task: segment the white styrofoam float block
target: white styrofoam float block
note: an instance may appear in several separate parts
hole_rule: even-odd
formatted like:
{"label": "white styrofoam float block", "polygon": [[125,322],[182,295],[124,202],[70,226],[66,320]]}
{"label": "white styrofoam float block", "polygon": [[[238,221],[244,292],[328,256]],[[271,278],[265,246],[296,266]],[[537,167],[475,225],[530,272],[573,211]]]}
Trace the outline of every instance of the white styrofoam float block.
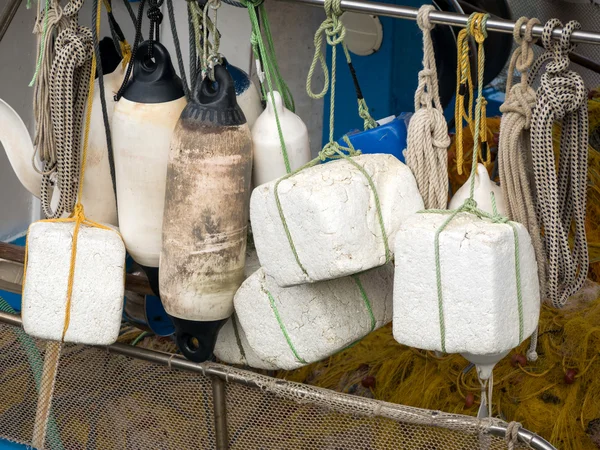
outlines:
{"label": "white styrofoam float block", "polygon": [[[237,317],[235,326],[231,317],[223,326],[219,332],[218,338],[214,350],[214,354],[222,361],[230,364],[243,365],[259,369],[274,370],[278,369],[276,366],[261,360],[250,346],[248,342],[244,331],[239,323]],[[251,248],[247,248],[244,274],[246,279],[258,270],[260,266],[256,250]],[[236,337],[235,328],[237,326],[238,337]]]}
{"label": "white styrofoam float block", "polygon": [[[383,265],[386,261],[385,248],[373,193],[365,176],[347,160],[337,160],[306,169],[280,183],[278,191],[285,218],[300,260],[309,275],[304,274],[294,257],[277,208],[274,192],[275,181],[257,187],[252,193],[250,211],[255,243],[262,267],[281,286],[290,286],[339,278]],[[353,159],[371,176],[378,194],[391,253],[393,252],[395,235],[401,223],[408,217],[424,207],[415,179],[409,168],[392,155],[377,154],[357,156]]]}
{"label": "white styrofoam float block", "polygon": [[[250,346],[262,361],[287,370],[291,370],[332,355],[365,336],[371,331],[373,323],[367,307],[354,277],[347,277],[329,281],[285,288],[281,287],[261,268],[245,281],[236,294],[234,301],[237,316]],[[375,329],[392,320],[393,265],[388,264],[358,276],[371,305],[375,322]],[[272,298],[280,319],[298,358],[288,343],[270,302],[269,293]]]}
{"label": "white styrofoam float block", "polygon": [[[234,324],[231,317],[223,326],[219,332],[218,338],[214,349],[214,353],[221,361],[232,364],[248,366],[259,369],[272,370],[277,370],[278,367],[259,358],[249,344],[244,331],[239,323],[239,319],[236,319],[236,324]],[[235,333],[235,325],[237,328],[239,343]]]}
{"label": "white styrofoam float block", "polygon": [[[96,345],[106,345],[114,343],[118,337],[121,321],[124,295],[125,267],[125,245],[117,232],[82,225],[79,230],[73,289],[71,298],[70,321],[65,337],[66,342]],[[22,302],[22,317],[24,330],[29,334],[42,339],[61,340],[65,321],[68,284],[74,223],[59,223],[37,222],[30,226],[27,239],[28,248],[26,278]]]}
{"label": "white styrofoam float block", "polygon": [[[507,224],[492,223],[463,212],[452,220],[440,235],[440,262],[446,349],[447,353],[469,353],[473,355],[500,354],[519,345],[519,322],[513,229]],[[436,231],[449,216],[441,214],[417,214],[405,221],[396,237],[393,334],[396,340],[403,344],[421,349],[441,351],[440,315],[439,315],[434,242]],[[515,223],[518,232],[523,311],[523,340],[530,336],[538,324],[540,300],[536,261],[529,234],[521,224]]]}

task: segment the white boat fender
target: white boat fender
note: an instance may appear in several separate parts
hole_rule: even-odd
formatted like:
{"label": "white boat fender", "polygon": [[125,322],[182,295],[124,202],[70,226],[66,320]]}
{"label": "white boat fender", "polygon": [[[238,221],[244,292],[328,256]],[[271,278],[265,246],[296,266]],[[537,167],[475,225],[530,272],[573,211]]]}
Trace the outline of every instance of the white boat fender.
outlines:
{"label": "white boat fender", "polygon": [[158,267],[159,263],[168,155],[172,134],[180,114],[186,104],[181,79],[176,75],[168,52],[164,46],[157,42],[153,43],[154,63],[147,59],[149,41],[139,46],[133,61],[133,74],[115,108],[112,125],[118,205],[119,226],[128,251],[136,262],[145,267]]}
{"label": "white boat fender", "polygon": [[264,184],[287,174],[281,143],[275,115],[275,108],[278,115],[280,129],[284,138],[291,172],[306,164],[312,159],[307,128],[301,118],[286,108],[279,92],[273,90],[272,95],[267,95],[267,108],[258,118],[252,128],[252,134],[254,157],[253,182],[256,186]]}
{"label": "white boat fender", "polygon": [[168,314],[173,318],[178,346],[186,358],[199,362],[211,358],[219,330],[233,312],[233,297],[244,279],[244,272],[249,214],[250,187],[252,170],[252,144],[250,131],[243,113],[237,102],[232,78],[222,64],[214,68],[215,84],[208,78],[198,80],[193,97],[182,113],[174,132],[169,155],[159,276],[161,298]]}
{"label": "white boat fender", "polygon": [[[501,216],[506,216],[506,206],[501,187],[491,180],[487,170],[483,164],[478,163],[475,179],[474,199],[477,203],[478,208],[490,214],[494,213],[492,206],[491,193],[493,193],[496,204],[496,210]],[[469,196],[470,190],[470,179],[468,179],[463,186],[458,189],[450,201],[449,205],[449,209],[455,209],[461,206]]]}

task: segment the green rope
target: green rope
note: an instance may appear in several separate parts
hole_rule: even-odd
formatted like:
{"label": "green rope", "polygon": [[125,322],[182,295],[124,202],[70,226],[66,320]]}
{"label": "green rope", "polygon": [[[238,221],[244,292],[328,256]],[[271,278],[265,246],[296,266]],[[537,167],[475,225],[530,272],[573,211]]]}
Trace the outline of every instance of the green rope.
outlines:
{"label": "green rope", "polygon": [[375,128],[378,126],[376,122],[370,114],[369,109],[364,98],[360,89],[356,75],[352,64],[351,57],[345,42],[343,42],[342,45],[348,66],[351,72],[351,75],[354,81],[357,92],[358,99],[358,110],[359,116],[363,119],[364,123],[363,126],[365,131],[371,129]]}
{"label": "green rope", "polygon": [[[242,0],[242,4],[246,5],[248,10],[252,28],[251,43],[256,60],[259,60],[262,54],[262,63],[265,70],[264,72],[267,82],[270,97],[273,107],[284,163],[288,174],[291,172],[291,167],[284,138],[273,92],[273,86],[271,76],[273,71],[275,56],[274,51],[268,54],[261,33],[259,20],[256,11],[256,6],[260,3],[256,0]],[[261,82],[263,97],[266,95],[264,88]],[[263,9],[261,4],[261,14],[263,14]],[[285,92],[280,92],[283,98]]]}
{"label": "green rope", "polygon": [[[331,88],[330,105],[329,141],[323,148],[317,157],[298,169],[277,180],[274,187],[274,193],[279,215],[289,244],[295,259],[298,265],[307,278],[308,274],[299,257],[284,214],[279,195],[279,186],[282,181],[286,180],[307,168],[312,167],[328,159],[344,159],[360,171],[367,180],[374,197],[378,219],[383,239],[386,258],[386,263],[390,261],[392,256],[389,246],[388,238],[384,223],[379,196],[372,178],[363,167],[354,161],[351,157],[359,155],[360,151],[355,150],[347,136],[343,138],[348,147],[343,147],[334,140],[334,132],[336,69],[337,44],[343,43],[346,31],[339,17],[342,13],[340,4],[340,0],[325,0],[326,18],[316,32],[314,38],[315,52],[308,74],[306,87],[308,95],[314,99],[323,98]],[[324,86],[320,93],[314,93],[312,89],[312,77],[319,62],[324,74]],[[332,57],[331,80],[330,78],[323,49],[323,35],[325,35],[327,43],[332,47]],[[367,109],[363,99],[363,105]]]}
{"label": "green rope", "polygon": [[234,313],[231,317],[236,342],[242,358],[245,363],[246,365],[247,363],[247,358],[242,344],[240,335],[238,327],[236,314]]}
{"label": "green rope", "polygon": [[281,95],[285,105],[288,110],[295,112],[295,103],[291,91],[285,81],[280,72],[275,52],[275,48],[266,9],[264,6],[264,2],[261,2],[259,9],[262,27],[267,41],[267,61],[272,68],[277,88]]}
{"label": "green rope", "polygon": [[38,52],[39,52],[38,57],[36,64],[36,68],[33,76],[28,86],[30,87],[34,86],[35,81],[41,68],[42,62],[44,56],[45,48],[45,42],[47,34],[48,29],[49,13],[48,15],[49,7],[49,0],[45,0],[44,17],[43,29],[42,38],[39,43]]}
{"label": "green rope", "polygon": [[362,298],[369,314],[370,319],[371,323],[371,327],[369,333],[375,329],[376,325],[376,319],[373,312],[371,304],[363,287],[358,274],[357,274],[352,276],[352,277],[356,284],[360,292]]}
{"label": "green rope", "polygon": [[[285,325],[282,320],[272,294],[267,289],[266,293],[269,299],[270,306],[289,347],[297,361],[303,364],[309,364],[304,359],[300,357],[292,342]],[[369,333],[375,329],[376,325],[376,319],[374,315],[371,303],[363,287],[358,274],[351,277],[355,282],[358,288],[366,308],[369,314],[371,325]],[[355,341],[343,349],[343,351],[355,345],[361,339]],[[234,330],[236,334],[236,339],[238,338],[238,334],[236,325],[234,320]],[[241,342],[238,343],[245,359],[241,345]]]}
{"label": "green rope", "polygon": [[[470,213],[481,219],[487,219],[494,223],[507,224],[512,228],[513,234],[518,314],[519,318],[519,343],[523,340],[524,329],[523,316],[522,286],[521,282],[519,240],[516,225],[498,213],[494,194],[491,193],[493,215],[478,208],[474,198],[475,178],[479,143],[479,139],[474,139],[474,145],[470,178],[470,194],[462,206],[453,210],[442,210],[436,209],[420,211],[422,213],[449,214],[449,216],[436,231],[434,242],[435,252],[436,279],[441,345],[442,351],[446,353],[446,333],[443,303],[443,294],[441,274],[440,249],[440,235],[450,222],[460,213]],[[479,130],[482,111],[483,97],[483,70],[485,61],[483,51],[478,61],[478,94],[475,113],[475,130]],[[486,24],[489,15],[485,15],[481,23],[481,32],[487,37]],[[471,22],[475,16],[471,15],[467,25],[467,30],[471,29]]]}
{"label": "green rope", "polygon": [[135,346],[146,337],[152,333],[145,331],[144,331],[134,339],[134,340],[131,344],[131,346]]}
{"label": "green rope", "polygon": [[[35,382],[37,391],[39,392],[43,369],[43,361],[33,338],[28,335],[20,328],[15,328],[15,332],[18,340],[25,351]],[[53,443],[52,447],[60,450],[64,450],[60,437],[59,429],[53,412],[51,411],[48,423],[48,440]],[[18,314],[4,298],[0,296],[0,311],[15,315]]]}
{"label": "green rope", "polygon": [[309,364],[305,360],[300,357],[293,344],[285,326],[281,319],[278,309],[275,304],[274,299],[270,291],[266,291],[269,299],[271,308],[273,311],[280,328],[286,340],[289,347],[297,360],[303,364]]}

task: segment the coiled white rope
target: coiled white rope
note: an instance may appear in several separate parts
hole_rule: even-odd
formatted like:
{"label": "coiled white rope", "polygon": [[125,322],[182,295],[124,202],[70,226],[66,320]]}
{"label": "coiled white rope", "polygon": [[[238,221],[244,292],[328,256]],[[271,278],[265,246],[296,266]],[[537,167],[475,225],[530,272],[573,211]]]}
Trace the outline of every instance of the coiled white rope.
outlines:
{"label": "coiled white rope", "polygon": [[[50,81],[50,112],[53,128],[55,152],[55,167],[51,166],[52,162],[44,161],[44,172],[42,176],[41,195],[42,205],[45,215],[49,218],[59,218],[65,213],[72,212],[76,203],[79,180],[81,132],[89,83],[93,50],[92,32],[89,28],[73,25],[59,34],[56,41],[56,55],[52,65]],[[54,212],[50,204],[55,182],[58,188],[59,201]]]}
{"label": "coiled white rope", "polygon": [[418,10],[417,23],[423,34],[423,68],[419,73],[419,83],[415,95],[415,112],[410,121],[408,129],[407,148],[405,153],[406,163],[413,173],[416,179],[418,188],[423,198],[426,209],[446,209],[448,197],[447,149],[451,143],[440,100],[435,57],[431,33],[434,26],[429,20],[429,13],[436,8],[430,5],[424,5]]}
{"label": "coiled white rope", "polygon": [[[561,308],[567,303],[568,298],[579,290],[587,277],[589,259],[585,227],[588,151],[588,115],[586,90],[581,76],[569,69],[569,52],[574,48],[569,41],[573,31],[582,28],[577,21],[569,21],[563,29],[561,40],[556,43],[551,39],[552,30],[563,25],[558,19],[552,19],[545,24],[542,39],[546,52],[539,58],[542,62],[551,58],[541,79],[531,125],[531,145],[535,184],[538,200],[537,214],[540,225],[544,232],[546,254],[548,261],[547,296],[554,307]],[[557,169],[555,165],[552,130],[555,121],[561,121],[560,155]],[[569,232],[574,229],[572,248],[569,242]],[[532,77],[542,64],[536,62]]]}
{"label": "coiled white rope", "polygon": [[[501,121],[498,156],[499,164],[499,176],[509,218],[524,225],[530,234],[536,257],[541,298],[545,297],[546,257],[536,213],[536,203],[530,183],[532,177],[529,158],[530,152],[530,128],[533,108],[536,104],[536,93],[528,83],[528,74],[534,59],[533,46],[536,40],[532,35],[533,26],[539,24],[539,20],[522,17],[515,24],[514,39],[518,45],[513,54],[509,65],[506,92],[506,100],[499,110],[503,113]],[[532,337],[527,356],[529,361],[537,361],[537,328]],[[520,82],[512,87],[512,80],[515,67],[521,74]],[[519,36],[522,24],[527,24],[524,36]]]}

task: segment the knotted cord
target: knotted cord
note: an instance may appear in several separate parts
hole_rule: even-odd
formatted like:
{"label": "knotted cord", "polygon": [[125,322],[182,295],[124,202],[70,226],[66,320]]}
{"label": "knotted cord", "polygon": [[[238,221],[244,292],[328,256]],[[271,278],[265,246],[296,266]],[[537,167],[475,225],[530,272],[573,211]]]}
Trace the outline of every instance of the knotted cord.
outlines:
{"label": "knotted cord", "polygon": [[[547,295],[553,306],[559,308],[565,306],[569,297],[579,291],[587,276],[589,259],[585,227],[588,150],[588,115],[586,90],[581,76],[568,68],[570,63],[568,54],[574,47],[569,40],[573,32],[581,28],[577,21],[568,22],[563,29],[560,42],[553,42],[551,34],[556,27],[563,27],[559,19],[552,19],[545,24],[542,39],[546,51],[540,58],[541,62],[536,64],[532,77],[545,60],[552,59],[546,66],[546,72],[542,76],[531,125],[531,150],[538,204],[537,213],[539,222],[544,232],[546,255],[548,260]],[[556,168],[553,148],[552,129],[554,121],[561,121],[560,157]],[[572,248],[569,242],[570,229],[574,230]]]}
{"label": "knotted cord", "polygon": [[[56,55],[52,65],[50,80],[50,112],[53,128],[55,151],[55,160],[43,160],[44,166],[41,187],[41,197],[43,210],[47,218],[57,218],[72,211],[75,205],[79,181],[80,149],[81,129],[90,74],[93,49],[91,29],[72,24],[58,35],[55,46]],[[58,204],[53,212],[50,203],[55,180],[58,190],[54,194],[59,196]]]}
{"label": "knotted cord", "polygon": [[417,17],[417,23],[423,34],[423,68],[419,73],[419,81],[415,96],[415,111],[408,126],[407,146],[405,154],[406,163],[415,176],[418,188],[427,209],[443,209],[447,207],[448,194],[447,149],[450,144],[450,139],[440,100],[435,57],[431,33],[434,26],[429,20],[429,13],[436,8],[430,5],[423,5],[419,10]]}
{"label": "knotted cord", "polygon": [[[532,37],[532,28],[541,22],[537,19],[529,19],[522,16],[516,23],[513,35],[517,46],[510,60],[506,90],[506,99],[500,110],[503,114],[501,121],[498,154],[500,182],[507,209],[507,214],[510,219],[523,224],[530,234],[536,257],[541,298],[545,297],[546,261],[543,243],[536,214],[536,202],[530,184],[530,163],[528,156],[531,152],[529,130],[536,101],[535,91],[528,85],[528,73],[534,59],[533,46],[537,40]],[[537,360],[537,328],[531,339],[530,347],[527,353],[528,360],[533,361]],[[521,74],[520,84],[512,85],[513,74],[516,68]],[[526,23],[525,35],[520,37],[520,29]]]}

